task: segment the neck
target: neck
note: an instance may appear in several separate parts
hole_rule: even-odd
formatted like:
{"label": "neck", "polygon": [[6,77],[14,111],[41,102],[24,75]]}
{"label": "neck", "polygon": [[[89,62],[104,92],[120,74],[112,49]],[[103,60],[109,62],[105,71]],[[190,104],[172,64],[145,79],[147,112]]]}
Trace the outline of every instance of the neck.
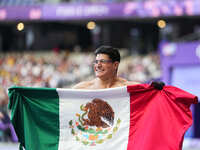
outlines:
{"label": "neck", "polygon": [[96,78],[96,82],[97,80],[96,84],[97,83],[99,87],[106,88],[111,88],[116,82],[118,78],[117,76],[113,76],[115,77],[103,78]]}

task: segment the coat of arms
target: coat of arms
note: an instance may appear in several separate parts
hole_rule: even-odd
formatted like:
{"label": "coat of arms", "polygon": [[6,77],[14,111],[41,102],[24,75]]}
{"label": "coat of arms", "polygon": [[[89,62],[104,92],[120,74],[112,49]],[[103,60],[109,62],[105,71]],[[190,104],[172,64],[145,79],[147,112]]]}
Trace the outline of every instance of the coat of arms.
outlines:
{"label": "coat of arms", "polygon": [[77,119],[75,121],[71,120],[69,122],[69,126],[71,129],[71,134],[75,137],[76,141],[78,141],[85,145],[92,146],[96,146],[94,145],[100,144],[113,137],[113,136],[117,131],[120,125],[121,121],[119,118],[115,121],[114,114],[114,112],[112,108],[106,101],[96,98],[84,105],[83,104],[79,107],[82,113],[77,113],[76,115]]}

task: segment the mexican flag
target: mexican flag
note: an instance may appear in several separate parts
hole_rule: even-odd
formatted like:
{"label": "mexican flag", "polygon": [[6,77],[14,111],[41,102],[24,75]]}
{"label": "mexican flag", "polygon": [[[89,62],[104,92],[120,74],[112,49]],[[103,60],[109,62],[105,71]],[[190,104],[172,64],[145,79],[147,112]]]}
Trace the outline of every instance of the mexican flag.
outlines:
{"label": "mexican flag", "polygon": [[61,89],[21,87],[13,87],[9,89],[9,107],[11,110],[11,120],[13,124],[20,143],[20,148],[24,147],[27,150],[173,150],[181,150],[184,134],[192,123],[192,115],[189,108],[192,103],[197,103],[197,97],[187,92],[175,87],[169,86],[165,86],[162,90],[158,90],[148,84],[136,84],[138,85],[127,86],[116,88],[93,90]]}

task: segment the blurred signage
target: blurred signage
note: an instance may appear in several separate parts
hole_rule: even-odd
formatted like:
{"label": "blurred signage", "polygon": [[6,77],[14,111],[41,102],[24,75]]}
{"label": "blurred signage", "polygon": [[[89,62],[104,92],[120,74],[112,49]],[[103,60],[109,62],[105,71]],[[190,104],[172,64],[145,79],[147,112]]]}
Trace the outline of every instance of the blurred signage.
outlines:
{"label": "blurred signage", "polygon": [[1,9],[0,12],[0,20],[2,20],[6,19],[6,16],[7,14],[5,9]]}
{"label": "blurred signage", "polygon": [[52,5],[44,6],[43,9],[43,19],[47,20],[51,20],[55,19],[56,20],[69,19],[73,20],[80,19],[92,19],[90,18],[98,19],[102,19],[119,17],[121,12],[119,10],[123,9],[123,4],[112,4],[107,5],[105,4],[90,4],[74,5],[70,5],[64,4],[62,5]]}
{"label": "blurred signage", "polygon": [[0,7],[0,20],[25,20],[40,19],[42,15],[42,12],[41,7],[37,6],[38,7],[34,6],[35,7],[31,6],[8,6],[10,7],[6,6],[8,7]]}
{"label": "blurred signage", "polygon": [[42,13],[41,9],[35,8],[34,8],[30,10],[29,14],[29,18],[32,19],[40,19],[42,15]]}
{"label": "blurred signage", "polygon": [[0,20],[10,19],[11,20],[22,19],[20,20],[26,19],[56,20],[62,20],[66,19],[70,20],[83,19],[89,19],[93,18],[97,19],[128,18],[137,18],[150,17],[173,16],[183,16],[181,15],[191,16],[200,15],[200,0],[186,0],[180,1],[176,0],[166,1],[153,1],[149,0],[151,1],[138,2],[112,3],[100,3],[86,4],[82,3],[76,4],[68,4],[68,3],[53,5],[49,5],[25,6],[12,6],[0,7]]}
{"label": "blurred signage", "polygon": [[58,6],[56,9],[56,16],[61,17],[79,16],[101,16],[108,15],[109,13],[110,8],[105,5],[98,5],[86,6],[82,5],[84,6],[77,6],[79,7],[73,6],[68,6],[64,7],[62,6]]}

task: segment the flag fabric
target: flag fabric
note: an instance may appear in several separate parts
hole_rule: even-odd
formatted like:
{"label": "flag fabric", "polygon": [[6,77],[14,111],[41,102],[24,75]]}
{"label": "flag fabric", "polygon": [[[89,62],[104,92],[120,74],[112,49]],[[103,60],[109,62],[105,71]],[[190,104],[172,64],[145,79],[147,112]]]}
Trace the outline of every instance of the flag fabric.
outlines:
{"label": "flag fabric", "polygon": [[172,86],[165,86],[162,90],[158,90],[147,84],[139,84],[135,85],[108,89],[92,90],[62,89],[42,88],[20,87],[13,87],[9,89],[9,107],[11,110],[11,120],[13,124],[20,143],[26,150],[112,150],[181,150],[183,141],[184,134],[192,123],[192,114],[190,110],[190,105],[197,102],[197,97],[187,92]]}

